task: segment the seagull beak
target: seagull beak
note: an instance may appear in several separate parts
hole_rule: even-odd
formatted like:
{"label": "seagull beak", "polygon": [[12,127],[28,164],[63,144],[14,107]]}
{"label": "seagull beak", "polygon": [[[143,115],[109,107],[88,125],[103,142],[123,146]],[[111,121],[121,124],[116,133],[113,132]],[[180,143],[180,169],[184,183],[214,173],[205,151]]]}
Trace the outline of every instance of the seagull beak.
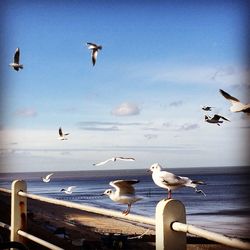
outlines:
{"label": "seagull beak", "polygon": [[152,171],[149,169],[145,171],[147,172],[147,173]]}
{"label": "seagull beak", "polygon": [[103,193],[99,196],[104,196],[106,194],[104,193]]}

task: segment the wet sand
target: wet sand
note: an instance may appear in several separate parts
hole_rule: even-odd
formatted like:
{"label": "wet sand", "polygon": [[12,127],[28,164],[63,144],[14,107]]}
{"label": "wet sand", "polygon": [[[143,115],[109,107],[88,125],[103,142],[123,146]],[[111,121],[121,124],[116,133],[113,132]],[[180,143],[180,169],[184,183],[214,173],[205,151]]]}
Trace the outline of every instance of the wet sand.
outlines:
{"label": "wet sand", "polygon": [[[144,250],[151,249],[155,249],[155,229],[151,226],[145,225],[141,225],[137,223],[133,223],[91,213],[46,203],[34,200],[28,199],[28,220],[27,231],[32,234],[47,241],[63,248],[71,250],[78,249],[136,249],[143,248]],[[201,239],[193,237],[188,237],[188,242],[192,243],[195,242],[195,244],[188,244],[187,250],[227,250],[234,249],[216,244],[212,244]],[[6,194],[0,193],[0,221],[10,224],[10,197]],[[48,249],[29,241],[25,244],[29,245],[29,249],[39,250]],[[5,237],[6,241],[9,236],[9,232],[5,229],[0,229],[0,233]],[[143,237],[139,238],[137,237],[143,234]],[[75,245],[83,245],[81,247]],[[119,248],[122,244],[123,248]]]}

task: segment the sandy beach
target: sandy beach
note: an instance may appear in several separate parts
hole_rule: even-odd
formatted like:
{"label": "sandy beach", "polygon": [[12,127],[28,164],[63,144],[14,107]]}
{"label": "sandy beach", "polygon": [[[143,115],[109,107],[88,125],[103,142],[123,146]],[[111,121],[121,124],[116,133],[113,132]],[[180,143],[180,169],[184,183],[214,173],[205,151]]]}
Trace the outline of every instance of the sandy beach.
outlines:
{"label": "sandy beach", "polygon": [[[135,224],[129,222],[78,210],[41,202],[28,199],[28,232],[36,236],[56,245],[68,250],[81,249],[138,249],[138,247],[145,249],[155,249],[155,232],[153,227]],[[209,242],[193,237],[188,237],[188,250],[216,250],[234,249],[223,246]],[[0,221],[10,224],[10,199],[9,195],[0,192],[0,200],[1,204],[0,209]],[[26,243],[30,249],[38,250],[48,249],[29,241]],[[7,239],[8,241],[9,233],[6,229],[1,229],[1,233],[6,241]],[[143,237],[139,238],[137,237],[143,234]]]}

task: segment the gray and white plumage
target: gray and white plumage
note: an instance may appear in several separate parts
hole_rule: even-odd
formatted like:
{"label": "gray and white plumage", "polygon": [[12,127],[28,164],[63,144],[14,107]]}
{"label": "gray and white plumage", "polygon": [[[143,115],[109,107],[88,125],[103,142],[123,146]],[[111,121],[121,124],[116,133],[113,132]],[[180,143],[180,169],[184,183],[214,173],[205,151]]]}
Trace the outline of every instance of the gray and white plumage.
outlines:
{"label": "gray and white plumage", "polygon": [[182,187],[189,187],[194,188],[196,193],[201,193],[205,196],[206,196],[204,192],[199,189],[198,191],[197,186],[200,184],[206,184],[202,181],[198,180],[191,180],[190,178],[186,177],[178,176],[170,172],[164,171],[162,171],[162,167],[157,163],[155,163],[150,166],[149,172],[150,170],[152,173],[152,178],[155,184],[160,187],[168,190],[168,199],[172,199],[172,190],[174,190],[178,189]]}
{"label": "gray and white plumage", "polygon": [[89,50],[90,48],[91,52],[92,50],[91,55],[93,67],[95,65],[97,57],[99,50],[102,50],[102,46],[100,45],[96,45],[98,44],[88,42],[87,45]]}
{"label": "gray and white plumage", "polygon": [[72,194],[73,190],[77,187],[75,186],[70,186],[66,189],[64,189],[64,188],[59,191],[66,193],[67,194]]}
{"label": "gray and white plumage", "polygon": [[218,125],[219,127],[222,122],[223,124],[223,120],[230,122],[230,120],[220,115],[216,114],[212,117],[207,115],[205,115],[205,121],[209,123],[213,123]]}
{"label": "gray and white plumage", "polygon": [[50,182],[51,179],[49,178],[55,173],[51,173],[49,174],[44,177],[42,177],[43,182],[47,183]]}
{"label": "gray and white plumage", "polygon": [[113,157],[111,158],[106,160],[98,163],[95,163],[92,165],[96,166],[100,166],[104,165],[109,162],[116,162],[117,160],[124,161],[135,161],[135,159],[130,157]]}
{"label": "gray and white plumage", "polygon": [[241,103],[238,99],[232,96],[223,90],[221,89],[219,90],[222,95],[229,101],[230,101],[231,104],[230,109],[231,112],[243,112],[249,114],[250,114],[250,104],[245,104]]}
{"label": "gray and white plumage", "polygon": [[135,184],[139,182],[139,180],[114,180],[116,181],[112,181],[109,183],[113,188],[114,186],[115,190],[109,189],[108,189],[101,195],[105,195],[109,196],[109,198],[115,202],[123,204],[127,204],[128,206],[127,210],[123,211],[124,216],[125,215],[129,214],[131,207],[131,205],[137,201],[143,199],[140,197],[136,196],[134,187],[132,186]]}
{"label": "gray and white plumage", "polygon": [[67,137],[65,137],[69,135],[69,133],[63,133],[61,126],[58,131],[59,135],[59,138],[57,139],[62,140],[67,140]]}
{"label": "gray and white plumage", "polygon": [[23,65],[19,63],[20,57],[20,50],[21,49],[17,48],[14,55],[13,60],[13,62],[8,65],[11,66],[14,70],[19,71],[19,69],[23,69]]}

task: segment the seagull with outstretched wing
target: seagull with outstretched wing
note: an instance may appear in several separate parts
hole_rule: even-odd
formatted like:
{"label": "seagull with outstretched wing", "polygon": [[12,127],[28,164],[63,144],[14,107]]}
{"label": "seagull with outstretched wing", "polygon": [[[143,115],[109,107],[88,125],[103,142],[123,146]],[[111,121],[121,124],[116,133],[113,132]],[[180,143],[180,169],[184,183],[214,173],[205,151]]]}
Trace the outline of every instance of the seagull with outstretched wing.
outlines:
{"label": "seagull with outstretched wing", "polygon": [[77,187],[75,186],[70,186],[66,189],[64,189],[64,188],[59,191],[66,193],[67,194],[72,194],[73,190]]}
{"label": "seagull with outstretched wing", "polygon": [[222,95],[229,101],[231,102],[231,104],[230,111],[233,112],[243,112],[249,114],[250,114],[250,104],[244,104],[240,102],[240,100],[232,96],[223,90],[221,89],[219,90]]}
{"label": "seagull with outstretched wing", "polygon": [[218,125],[219,127],[221,123],[223,123],[222,119],[223,120],[230,122],[230,120],[220,115],[217,114],[216,113],[213,117],[205,115],[205,121],[209,123],[213,123]]}
{"label": "seagull with outstretched wing", "polygon": [[93,67],[95,65],[97,57],[99,50],[102,50],[102,46],[100,45],[96,45],[98,44],[88,42],[87,45],[89,50],[90,48],[91,52],[92,50],[91,55]]}
{"label": "seagull with outstretched wing", "polygon": [[62,140],[67,140],[67,137],[65,137],[69,135],[69,133],[63,133],[61,126],[58,131],[59,135],[59,138],[57,139]]}
{"label": "seagull with outstretched wing", "polygon": [[96,166],[100,166],[104,165],[109,162],[116,162],[117,160],[124,161],[135,161],[135,159],[130,157],[113,157],[111,158],[106,160],[98,163],[95,163],[92,165]]}
{"label": "seagull with outstretched wing", "polygon": [[49,174],[44,177],[42,177],[43,182],[47,183],[50,182],[51,179],[49,178],[55,173],[51,173]]}
{"label": "seagull with outstretched wing", "polygon": [[20,50],[21,49],[17,48],[14,55],[13,60],[13,62],[8,65],[11,66],[14,70],[19,71],[19,69],[23,69],[23,65],[19,63],[20,55]]}
{"label": "seagull with outstretched wing", "polygon": [[140,197],[136,196],[134,187],[132,186],[135,184],[139,182],[139,180],[114,180],[116,181],[112,181],[109,183],[113,188],[114,186],[115,190],[109,189],[108,189],[101,195],[105,195],[109,196],[109,198],[115,202],[117,202],[123,204],[127,204],[128,206],[127,210],[123,211],[122,213],[125,215],[129,214],[131,207],[131,205],[137,201],[143,199]]}

